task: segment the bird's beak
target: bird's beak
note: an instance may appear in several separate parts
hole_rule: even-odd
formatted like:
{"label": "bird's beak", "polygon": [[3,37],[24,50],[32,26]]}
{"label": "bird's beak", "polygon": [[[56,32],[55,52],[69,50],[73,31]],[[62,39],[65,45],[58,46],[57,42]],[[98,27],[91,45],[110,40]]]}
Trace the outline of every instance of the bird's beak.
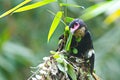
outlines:
{"label": "bird's beak", "polygon": [[78,29],[80,25],[78,24],[79,25],[74,25],[74,27],[72,28],[70,28],[70,31],[73,35],[74,33],[77,29]]}

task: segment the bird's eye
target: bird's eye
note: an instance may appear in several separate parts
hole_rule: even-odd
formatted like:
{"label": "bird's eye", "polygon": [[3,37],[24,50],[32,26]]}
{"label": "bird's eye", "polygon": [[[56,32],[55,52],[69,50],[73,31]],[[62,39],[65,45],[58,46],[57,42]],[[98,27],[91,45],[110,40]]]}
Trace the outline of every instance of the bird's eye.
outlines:
{"label": "bird's eye", "polygon": [[79,24],[77,21],[74,25],[74,26],[78,26]]}
{"label": "bird's eye", "polygon": [[76,21],[72,27],[73,28],[80,25],[79,24],[78,22],[77,22]]}

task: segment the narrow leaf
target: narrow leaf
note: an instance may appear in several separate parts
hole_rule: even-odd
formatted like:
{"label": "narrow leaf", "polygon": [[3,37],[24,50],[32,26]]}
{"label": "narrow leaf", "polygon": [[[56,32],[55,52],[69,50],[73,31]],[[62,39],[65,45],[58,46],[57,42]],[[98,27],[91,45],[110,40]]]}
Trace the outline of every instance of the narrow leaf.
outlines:
{"label": "narrow leaf", "polygon": [[58,11],[60,12],[56,12],[58,13],[56,14],[51,26],[48,34],[48,43],[50,39],[57,27],[60,22],[62,15],[62,11]]}
{"label": "narrow leaf", "polygon": [[107,17],[104,21],[106,24],[110,24],[114,21],[120,17],[120,9],[119,9]]}
{"label": "narrow leaf", "polygon": [[59,63],[57,65],[58,69],[64,73],[66,73],[64,66],[65,65],[63,65]]}
{"label": "narrow leaf", "polygon": [[60,3],[60,6],[69,6],[74,7],[78,7],[85,8],[83,6],[75,5],[77,4],[72,4]]}
{"label": "narrow leaf", "polygon": [[106,2],[102,2],[98,4],[96,4],[90,7],[85,10],[83,15],[79,17],[81,18],[85,21],[86,20],[88,20],[97,16],[104,12],[110,7],[111,7],[112,3],[113,5],[115,1],[104,1]]}
{"label": "narrow leaf", "polygon": [[67,72],[72,79],[73,80],[77,80],[77,75],[76,77],[75,71],[72,65],[71,64],[67,64],[68,71]]}
{"label": "narrow leaf", "polygon": [[[46,10],[53,15],[57,15],[55,13],[50,10]],[[61,18],[61,22],[66,26],[67,25]]]}
{"label": "narrow leaf", "polygon": [[72,22],[74,19],[75,18],[69,17],[65,17],[65,21],[68,22]]}
{"label": "narrow leaf", "polygon": [[43,6],[52,2],[55,2],[57,0],[42,0],[44,1],[37,2],[33,4],[25,6],[20,8],[15,11],[14,12],[14,13],[19,12],[30,10],[36,8]]}
{"label": "narrow leaf", "polygon": [[32,0],[25,0],[25,1],[21,3],[15,7],[9,10],[1,15],[0,14],[0,18],[4,17],[10,14],[17,9],[26,4],[30,2]]}
{"label": "narrow leaf", "polygon": [[72,34],[70,31],[69,36],[67,40],[66,47],[65,45],[65,50],[68,51],[70,50],[70,47],[72,39],[73,34]]}

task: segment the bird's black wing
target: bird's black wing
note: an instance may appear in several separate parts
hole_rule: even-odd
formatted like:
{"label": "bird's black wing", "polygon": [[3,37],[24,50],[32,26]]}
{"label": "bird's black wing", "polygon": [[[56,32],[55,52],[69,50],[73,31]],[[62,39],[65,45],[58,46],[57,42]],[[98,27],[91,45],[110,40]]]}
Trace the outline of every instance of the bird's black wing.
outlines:
{"label": "bird's black wing", "polygon": [[95,59],[94,61],[95,57],[95,52],[93,46],[92,38],[90,33],[89,30],[86,34],[84,40],[85,38],[85,45],[83,45],[87,47],[85,48],[86,50],[85,54],[87,59],[89,60],[90,66],[90,71],[92,74],[94,67],[94,63]]}
{"label": "bird's black wing", "polygon": [[94,52],[95,54],[92,41],[91,35],[89,31],[87,31],[84,37],[83,36],[80,42],[77,42],[75,37],[73,37],[71,46],[74,50],[75,47],[78,51],[77,55],[76,53],[75,55],[72,51],[71,54],[73,56],[79,57],[82,58],[86,58],[84,59],[89,60],[90,66],[90,71],[92,74],[94,67],[94,60],[95,56]]}

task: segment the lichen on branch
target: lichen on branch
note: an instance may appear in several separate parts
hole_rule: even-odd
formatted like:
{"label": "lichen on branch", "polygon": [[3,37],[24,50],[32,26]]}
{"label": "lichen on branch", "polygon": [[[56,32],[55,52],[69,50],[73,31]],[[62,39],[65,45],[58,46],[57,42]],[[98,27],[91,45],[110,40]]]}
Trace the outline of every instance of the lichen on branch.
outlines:
{"label": "lichen on branch", "polygon": [[[82,59],[72,56],[66,55],[69,54],[64,51],[58,52],[51,51],[52,55],[48,57],[45,57],[43,58],[44,62],[39,64],[36,68],[35,66],[35,70],[37,70],[33,72],[33,75],[27,80],[89,80],[94,77],[92,77],[92,76],[89,71],[89,61],[88,63]],[[95,79],[95,78],[93,79],[97,80],[99,79]]]}

